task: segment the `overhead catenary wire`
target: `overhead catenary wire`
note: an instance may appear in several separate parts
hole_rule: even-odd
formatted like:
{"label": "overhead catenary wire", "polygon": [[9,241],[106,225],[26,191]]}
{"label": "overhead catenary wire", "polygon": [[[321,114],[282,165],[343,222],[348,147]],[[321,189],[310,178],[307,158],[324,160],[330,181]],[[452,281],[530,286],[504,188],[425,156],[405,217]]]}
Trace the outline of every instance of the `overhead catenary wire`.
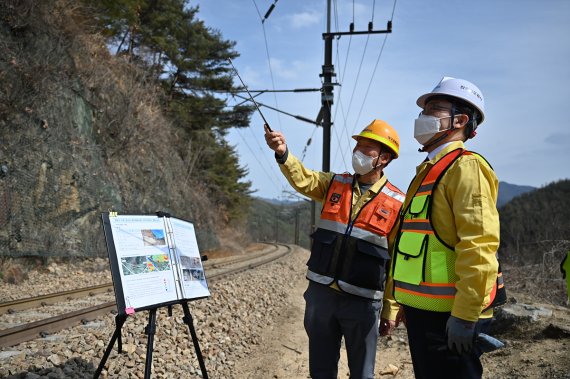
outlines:
{"label": "overhead catenary wire", "polygon": [[[355,80],[350,98],[348,107],[346,111],[347,116],[349,114],[352,106],[352,104],[356,90],[357,89],[363,64],[367,49],[368,44],[370,37],[368,34],[367,36],[364,48]],[[349,141],[348,129],[347,120],[345,120],[343,127],[346,133],[347,141]],[[350,144],[348,144],[347,147],[350,148]],[[344,163],[344,155],[342,158]],[[342,155],[342,149],[340,149]],[[345,165],[346,168],[346,162]]]}
{"label": "overhead catenary wire", "polygon": [[[275,83],[272,68],[270,55],[266,32],[265,27],[264,20],[260,12],[255,0],[252,0],[261,21],[261,25],[263,33],[266,53],[268,64],[271,81],[273,90],[275,88]],[[280,130],[284,130],[281,123],[281,119],[279,114],[277,114],[277,118]],[[274,92],[275,107],[279,108],[279,104],[278,102],[276,93]]]}
{"label": "overhead catenary wire", "polygon": [[370,89],[377,69],[387,40],[387,33],[385,36],[379,53],[372,73],[371,78],[366,89],[363,101],[361,102],[361,106],[360,108],[352,130],[353,133],[355,133],[363,109]]}
{"label": "overhead catenary wire", "polygon": [[253,100],[253,98],[249,98],[236,94],[234,95],[246,101],[253,101],[259,106],[262,106],[273,110],[282,114],[284,114],[292,117],[298,120],[317,125],[319,125],[319,123],[315,121],[305,117],[299,115],[295,115],[279,109]]}
{"label": "overhead catenary wire", "polygon": [[[387,34],[382,43],[380,51],[376,60],[375,66],[372,73],[363,99],[361,105],[350,134],[354,134],[358,128],[358,123],[368,96],[373,80],[379,64],[379,62],[385,47],[387,39]],[[346,111],[347,115],[350,111],[350,110],[357,85],[359,80],[360,70],[363,64],[364,59],[368,42],[368,37],[367,39],[365,47],[361,60],[359,68],[359,72],[357,75],[351,96],[349,110]],[[394,17],[397,0],[395,0],[392,8],[392,12],[390,20],[388,24],[389,29],[391,29],[391,25]],[[350,148],[350,144],[347,144],[344,151],[350,156],[352,153],[352,149]],[[343,128],[346,133],[348,139],[348,126],[345,118],[345,124]],[[374,20],[375,9],[375,0],[373,6],[373,10],[371,19]],[[344,158],[344,154],[341,154],[343,159],[343,163],[345,163],[345,169],[346,165]]]}
{"label": "overhead catenary wire", "polygon": [[[373,81],[381,58],[387,41],[388,34],[385,34],[380,51],[376,60],[374,68],[369,82],[358,114],[354,125],[352,130],[353,134],[355,132],[364,106],[366,102],[371,85]],[[392,10],[392,14],[389,22],[392,23],[395,10],[397,0],[395,0],[393,6]]]}
{"label": "overhead catenary wire", "polygon": [[273,131],[272,130],[267,120],[266,120],[257,103],[254,99],[238,72],[230,58],[229,57],[227,58],[235,73],[245,89],[250,98],[251,102],[252,102],[259,113],[261,117],[264,122],[264,124],[271,133]]}
{"label": "overhead catenary wire", "polygon": [[[275,170],[270,169],[271,174],[273,174],[273,177],[268,173],[264,166],[258,158],[259,154],[256,154],[242,134],[239,128],[236,128],[238,134],[246,146],[265,174],[267,178],[271,181],[272,185],[280,192],[280,186],[276,183],[282,184],[280,177],[275,174]],[[262,155],[265,154],[265,150],[260,146],[258,140],[254,136],[253,140],[258,144],[259,149],[262,153]],[[253,134],[252,128],[248,128],[252,134]],[[276,179],[277,181],[272,180]]]}
{"label": "overhead catenary wire", "polygon": [[268,10],[265,14],[262,20],[262,23],[266,22],[265,21],[270,15],[273,11],[278,1],[279,0],[275,0],[273,4],[271,4],[270,8]]}
{"label": "overhead catenary wire", "polygon": [[314,130],[313,131],[306,144],[302,152],[301,158],[301,162],[303,162],[306,155],[307,150],[311,143],[314,135],[317,129],[316,127],[312,129]]}
{"label": "overhead catenary wire", "polygon": [[[356,90],[357,89],[361,71],[363,65],[367,50],[368,45],[370,38],[370,34],[367,34],[367,36],[359,66],[351,95],[344,119],[343,129],[346,137],[349,142],[350,136],[348,133],[347,116],[350,112]],[[375,9],[375,0],[373,3],[371,19],[370,26],[371,27],[374,19]],[[353,32],[354,24],[354,9],[355,5],[353,0],[353,20],[350,28]],[[340,155],[344,165],[347,170],[347,164],[342,153],[338,155]],[[340,146],[340,140],[338,141],[339,147],[339,151],[343,152]],[[348,144],[347,148],[350,154],[350,144]],[[354,134],[354,127],[351,134]],[[340,97],[340,90],[339,92],[339,99]],[[348,52],[347,55],[348,58]]]}

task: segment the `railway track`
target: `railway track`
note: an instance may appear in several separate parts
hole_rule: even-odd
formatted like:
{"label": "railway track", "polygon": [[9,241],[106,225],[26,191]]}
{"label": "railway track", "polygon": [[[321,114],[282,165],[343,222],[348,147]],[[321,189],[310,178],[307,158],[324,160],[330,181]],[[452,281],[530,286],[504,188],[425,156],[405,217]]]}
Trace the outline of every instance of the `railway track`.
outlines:
{"label": "railway track", "polygon": [[[86,323],[110,312],[116,311],[116,305],[115,300],[54,316],[0,330],[0,347],[12,346],[39,337],[45,337],[61,330],[80,323]],[[204,266],[207,282],[216,281],[230,275],[270,263],[290,253],[291,249],[288,245],[273,245],[270,249],[241,256],[237,256],[205,261]],[[0,315],[15,313],[84,298],[104,294],[110,295],[114,292],[112,283],[96,286],[12,301],[0,304]]]}

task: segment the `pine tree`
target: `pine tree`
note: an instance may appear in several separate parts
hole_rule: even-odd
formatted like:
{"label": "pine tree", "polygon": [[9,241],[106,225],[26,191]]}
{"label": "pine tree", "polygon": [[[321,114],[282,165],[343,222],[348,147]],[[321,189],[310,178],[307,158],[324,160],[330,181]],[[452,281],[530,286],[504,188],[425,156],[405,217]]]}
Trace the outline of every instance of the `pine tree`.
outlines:
{"label": "pine tree", "polygon": [[101,30],[117,54],[126,56],[134,63],[143,67],[164,89],[163,105],[172,122],[179,130],[180,141],[173,143],[183,157],[188,153],[188,144],[201,147],[190,152],[201,155],[201,159],[197,159],[194,176],[201,178],[209,189],[229,211],[232,218],[238,217],[249,197],[251,184],[243,179],[248,171],[240,166],[235,148],[229,145],[225,139],[230,128],[249,126],[249,118],[253,109],[247,106],[227,107],[227,95],[239,89],[233,85],[232,71],[227,58],[236,58],[239,54],[234,50],[235,42],[224,40],[219,32],[207,27],[197,16],[199,9],[188,5],[185,0],[94,0],[90,2],[98,11]]}

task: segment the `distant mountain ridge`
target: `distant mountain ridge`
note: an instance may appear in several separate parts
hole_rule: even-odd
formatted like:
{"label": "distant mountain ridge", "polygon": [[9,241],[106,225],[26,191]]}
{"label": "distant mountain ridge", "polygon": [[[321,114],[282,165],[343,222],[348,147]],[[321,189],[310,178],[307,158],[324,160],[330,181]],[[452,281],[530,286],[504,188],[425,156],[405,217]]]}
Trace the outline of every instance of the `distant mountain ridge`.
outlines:
{"label": "distant mountain ridge", "polygon": [[[513,198],[520,195],[537,189],[537,187],[528,186],[524,185],[516,185],[501,181],[499,184],[499,190],[497,203],[497,207],[501,207],[507,203]],[[288,205],[296,203],[296,201],[286,200],[273,199],[258,197],[258,199],[265,201],[274,205]]]}
{"label": "distant mountain ridge", "polygon": [[537,187],[528,186],[524,185],[519,185],[511,184],[506,182],[500,181],[499,184],[499,190],[498,194],[497,207],[501,207],[507,203],[513,198],[520,195],[537,189]]}

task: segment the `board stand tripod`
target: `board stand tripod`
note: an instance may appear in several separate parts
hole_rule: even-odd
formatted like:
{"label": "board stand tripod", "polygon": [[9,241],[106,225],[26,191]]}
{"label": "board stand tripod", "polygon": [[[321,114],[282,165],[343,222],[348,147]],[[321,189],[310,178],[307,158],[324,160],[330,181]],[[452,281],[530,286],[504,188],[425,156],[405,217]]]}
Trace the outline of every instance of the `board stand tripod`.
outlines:
{"label": "board stand tripod", "polygon": [[[152,307],[148,309],[149,311],[149,320],[144,332],[147,334],[147,347],[144,379],[150,379],[151,375],[152,360],[154,337],[156,330],[156,312],[159,307]],[[93,377],[95,379],[99,378],[107,360],[116,341],[118,341],[118,352],[122,354],[122,345],[121,330],[128,316],[125,314],[119,314],[115,317],[116,327],[112,337],[107,347],[100,363]],[[187,301],[180,301],[173,304],[181,304],[184,314],[183,320],[188,326],[201,370],[203,379],[208,379],[208,376],[193,323],[193,319],[188,306]],[[172,316],[172,304],[168,306],[168,315]]]}

